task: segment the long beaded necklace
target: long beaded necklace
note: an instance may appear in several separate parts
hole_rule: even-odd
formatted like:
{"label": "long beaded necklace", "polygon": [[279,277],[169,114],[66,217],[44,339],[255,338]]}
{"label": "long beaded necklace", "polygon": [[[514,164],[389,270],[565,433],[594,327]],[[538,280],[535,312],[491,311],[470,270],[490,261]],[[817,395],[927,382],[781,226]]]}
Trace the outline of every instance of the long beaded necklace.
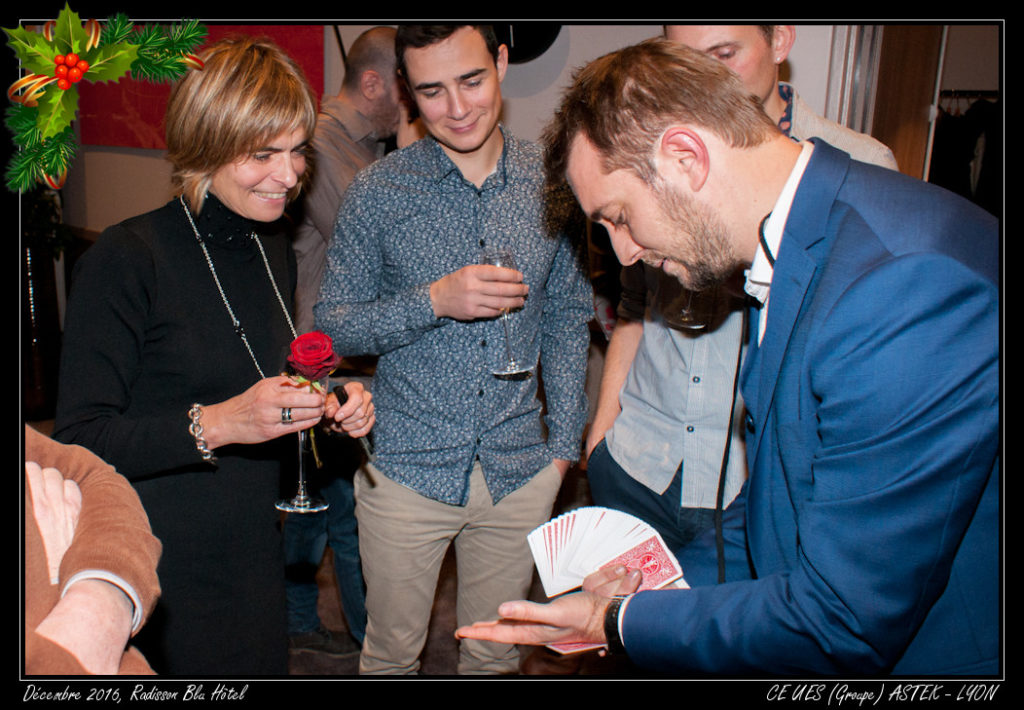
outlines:
{"label": "long beaded necklace", "polygon": [[[235,331],[244,345],[262,379],[265,379],[265,375],[249,343],[243,327],[237,318],[223,289],[217,274],[214,264],[205,244],[202,239],[193,219],[191,213],[182,196],[179,196],[179,200],[204,256],[221,298],[231,319]],[[252,231],[251,236],[259,250],[270,282],[294,339],[297,335],[293,322],[279,290],[261,241],[256,233]]]}

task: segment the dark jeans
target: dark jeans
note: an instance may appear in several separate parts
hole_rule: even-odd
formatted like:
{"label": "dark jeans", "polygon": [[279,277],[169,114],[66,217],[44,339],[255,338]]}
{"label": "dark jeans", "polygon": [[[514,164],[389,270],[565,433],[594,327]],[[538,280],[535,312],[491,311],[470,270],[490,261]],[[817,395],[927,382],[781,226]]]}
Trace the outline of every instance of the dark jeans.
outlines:
{"label": "dark jeans", "polygon": [[606,443],[603,439],[595,448],[588,461],[587,471],[592,497],[596,505],[623,511],[643,520],[654,527],[673,551],[679,551],[714,523],[714,508],[685,508],[680,506],[682,464],[677,472],[667,490],[660,495],[635,480],[617,464],[608,451]]}
{"label": "dark jeans", "polygon": [[354,505],[353,483],[351,475],[337,475],[321,484],[316,491],[329,503],[329,508],[324,512],[305,514],[288,514],[283,527],[288,615],[288,630],[291,635],[316,630],[321,623],[317,611],[318,591],[316,575],[326,547],[331,547],[343,612],[350,632],[357,641],[362,642],[366,624],[365,589],[362,573]]}

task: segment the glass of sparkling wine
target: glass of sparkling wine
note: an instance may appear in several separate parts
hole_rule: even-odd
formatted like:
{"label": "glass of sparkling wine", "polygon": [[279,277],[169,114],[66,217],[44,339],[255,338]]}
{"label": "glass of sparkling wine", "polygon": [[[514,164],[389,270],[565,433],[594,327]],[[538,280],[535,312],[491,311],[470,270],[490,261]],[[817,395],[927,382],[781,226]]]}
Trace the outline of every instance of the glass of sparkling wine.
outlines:
{"label": "glass of sparkling wine", "polygon": [[[504,330],[504,339],[506,354],[506,362],[502,368],[492,371],[493,376],[504,379],[519,380],[529,378],[532,374],[533,366],[527,366],[518,362],[512,354],[510,334],[510,314],[506,308],[500,316]],[[481,252],[480,259],[481,264],[493,265],[513,269],[517,269],[514,257],[509,250],[498,248],[486,248]]]}
{"label": "glass of sparkling wine", "polygon": [[[308,456],[312,450],[312,437],[311,430],[307,429],[299,431],[297,435],[298,447],[298,475],[297,492],[292,498],[279,500],[275,505],[278,510],[291,513],[312,513],[324,511],[329,507],[328,503],[321,498],[309,495],[307,488],[306,466]],[[321,381],[321,391],[326,391],[327,377]]]}

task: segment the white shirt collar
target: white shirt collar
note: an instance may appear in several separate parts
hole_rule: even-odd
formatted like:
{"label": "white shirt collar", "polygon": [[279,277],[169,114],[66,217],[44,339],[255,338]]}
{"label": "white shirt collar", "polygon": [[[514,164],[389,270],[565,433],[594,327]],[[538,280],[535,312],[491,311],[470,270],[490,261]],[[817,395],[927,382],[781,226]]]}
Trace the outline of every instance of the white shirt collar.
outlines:
{"label": "white shirt collar", "polygon": [[[812,144],[806,140],[802,145],[801,152],[772,210],[764,228],[765,241],[774,260],[778,253],[784,229],[795,194],[812,152]],[[767,299],[773,273],[773,267],[763,249],[759,246],[751,266],[747,271],[747,280],[744,288],[746,292],[764,304]]]}

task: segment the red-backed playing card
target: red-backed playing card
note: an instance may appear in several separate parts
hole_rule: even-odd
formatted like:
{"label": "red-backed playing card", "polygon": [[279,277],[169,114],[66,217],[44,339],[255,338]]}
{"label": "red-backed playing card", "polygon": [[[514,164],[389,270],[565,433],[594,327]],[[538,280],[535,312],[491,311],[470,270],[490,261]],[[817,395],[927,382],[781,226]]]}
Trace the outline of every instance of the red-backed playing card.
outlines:
{"label": "red-backed playing card", "polygon": [[659,535],[655,534],[623,553],[616,556],[599,567],[604,568],[615,565],[622,565],[629,569],[639,569],[643,575],[641,584],[638,591],[659,588],[677,579],[682,576],[682,570],[675,558],[668,550]]}

